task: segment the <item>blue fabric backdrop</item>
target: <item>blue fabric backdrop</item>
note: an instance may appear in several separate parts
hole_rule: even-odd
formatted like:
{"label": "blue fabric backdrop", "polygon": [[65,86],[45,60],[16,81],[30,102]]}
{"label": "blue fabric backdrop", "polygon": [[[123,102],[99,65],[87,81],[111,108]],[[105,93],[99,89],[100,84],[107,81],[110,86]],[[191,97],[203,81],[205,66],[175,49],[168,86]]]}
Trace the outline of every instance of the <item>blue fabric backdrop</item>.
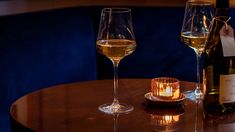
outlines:
{"label": "blue fabric backdrop", "polygon": [[89,9],[81,8],[76,8],[72,9],[67,9],[25,14],[1,17],[0,20],[0,114],[0,131],[9,131],[9,121],[8,114],[11,103],[18,98],[30,92],[53,85],[77,81],[92,80],[97,79],[96,74],[96,60],[95,37],[93,27],[92,13]]}

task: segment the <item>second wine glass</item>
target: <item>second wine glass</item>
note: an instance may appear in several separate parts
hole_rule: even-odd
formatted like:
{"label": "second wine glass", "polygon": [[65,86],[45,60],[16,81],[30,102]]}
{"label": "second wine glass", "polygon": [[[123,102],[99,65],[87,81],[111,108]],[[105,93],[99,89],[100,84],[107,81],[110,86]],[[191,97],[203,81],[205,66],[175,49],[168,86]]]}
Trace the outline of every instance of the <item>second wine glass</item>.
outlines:
{"label": "second wine glass", "polygon": [[209,2],[201,1],[187,1],[186,4],[184,18],[181,33],[181,40],[187,45],[195,51],[197,58],[197,85],[195,90],[185,92],[186,98],[188,98],[192,100],[203,99],[204,95],[200,85],[201,85],[200,80],[201,79],[200,75],[200,64],[201,54],[203,53],[206,42],[206,40],[210,30],[210,26],[213,18],[213,6],[212,2],[208,1]]}
{"label": "second wine glass", "polygon": [[98,52],[99,52],[107,57],[112,61],[114,69],[114,95],[113,102],[110,104],[104,104],[100,106],[99,105],[99,110],[106,113],[111,114],[126,113],[131,111],[135,108],[133,106],[125,104],[120,104],[118,98],[118,66],[120,61],[126,56],[130,54],[134,51],[136,47],[136,43],[133,30],[131,14],[131,9],[127,8],[104,8],[101,13],[99,29],[97,39],[96,45]]}

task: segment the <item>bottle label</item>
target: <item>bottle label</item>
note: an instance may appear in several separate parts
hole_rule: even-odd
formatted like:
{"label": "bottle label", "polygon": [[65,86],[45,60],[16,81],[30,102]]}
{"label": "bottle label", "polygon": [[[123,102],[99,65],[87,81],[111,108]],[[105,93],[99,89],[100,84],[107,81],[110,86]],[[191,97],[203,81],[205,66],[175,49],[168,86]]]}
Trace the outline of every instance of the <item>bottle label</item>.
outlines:
{"label": "bottle label", "polygon": [[220,75],[220,84],[219,99],[220,103],[228,103],[235,102],[235,74],[232,74],[228,75]]}
{"label": "bottle label", "polygon": [[219,129],[218,127],[219,132],[235,132],[235,123],[230,123],[228,124],[219,124]]}
{"label": "bottle label", "polygon": [[224,57],[235,56],[235,48],[234,33],[233,28],[229,25],[225,25],[221,28],[220,33],[220,37],[222,45],[223,53],[223,55]]}

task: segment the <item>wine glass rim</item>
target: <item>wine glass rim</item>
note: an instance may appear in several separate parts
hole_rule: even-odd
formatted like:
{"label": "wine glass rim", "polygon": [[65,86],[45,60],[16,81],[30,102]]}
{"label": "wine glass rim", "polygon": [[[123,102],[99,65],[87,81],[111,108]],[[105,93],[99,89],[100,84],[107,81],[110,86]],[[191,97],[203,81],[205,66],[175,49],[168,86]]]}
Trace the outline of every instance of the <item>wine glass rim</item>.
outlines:
{"label": "wine glass rim", "polygon": [[131,12],[131,9],[129,8],[119,7],[115,7],[113,8],[104,8],[103,7],[102,12],[107,12],[120,13],[127,12]]}

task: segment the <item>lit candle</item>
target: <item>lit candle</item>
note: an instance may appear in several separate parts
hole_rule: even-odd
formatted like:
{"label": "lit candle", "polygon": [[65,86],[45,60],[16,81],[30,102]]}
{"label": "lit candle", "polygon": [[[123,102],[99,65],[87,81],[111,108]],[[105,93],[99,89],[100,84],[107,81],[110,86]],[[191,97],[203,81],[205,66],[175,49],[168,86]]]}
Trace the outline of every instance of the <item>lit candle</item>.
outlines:
{"label": "lit candle", "polygon": [[158,77],[160,78],[155,78],[151,80],[151,89],[152,95],[159,98],[170,99],[178,99],[180,95],[180,87],[179,80],[175,78],[163,77]]}

